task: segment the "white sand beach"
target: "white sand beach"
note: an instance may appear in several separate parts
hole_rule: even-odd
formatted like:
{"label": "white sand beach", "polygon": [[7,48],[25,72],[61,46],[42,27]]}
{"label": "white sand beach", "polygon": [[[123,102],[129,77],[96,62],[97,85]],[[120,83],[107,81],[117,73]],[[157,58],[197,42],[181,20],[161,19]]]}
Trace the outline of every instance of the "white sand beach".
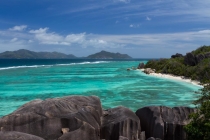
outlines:
{"label": "white sand beach", "polygon": [[[151,74],[147,74],[149,75],[157,77],[165,78],[170,79],[177,80],[190,83],[197,86],[203,87],[200,82],[196,80],[192,80],[183,76],[177,76],[169,74],[155,73],[149,73]],[[145,70],[143,69],[139,69],[143,72]]]}

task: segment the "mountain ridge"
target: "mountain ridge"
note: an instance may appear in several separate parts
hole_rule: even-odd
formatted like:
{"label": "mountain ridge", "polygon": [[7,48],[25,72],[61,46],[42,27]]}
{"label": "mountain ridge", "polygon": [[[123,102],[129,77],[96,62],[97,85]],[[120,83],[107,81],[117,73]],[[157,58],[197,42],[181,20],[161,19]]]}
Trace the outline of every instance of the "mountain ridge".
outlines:
{"label": "mountain ridge", "polygon": [[58,52],[37,52],[24,49],[19,49],[21,50],[11,51],[7,51],[0,53],[0,59],[75,59],[80,58],[97,59],[129,59],[133,58],[126,54],[115,53],[109,52],[103,50],[100,52],[93,54],[90,55],[86,57],[76,57],[75,55],[71,54],[66,54]]}
{"label": "mountain ridge", "polygon": [[0,53],[0,58],[3,59],[59,59],[57,58],[61,59],[64,59],[77,58],[77,57],[71,54],[68,55],[63,53],[55,52],[36,52],[24,49],[19,49],[21,50],[13,51],[6,51],[2,53]]}
{"label": "mountain ridge", "polygon": [[130,59],[133,58],[126,54],[114,53],[113,53],[102,50],[102,51],[91,55],[87,56],[87,58],[94,59]]}

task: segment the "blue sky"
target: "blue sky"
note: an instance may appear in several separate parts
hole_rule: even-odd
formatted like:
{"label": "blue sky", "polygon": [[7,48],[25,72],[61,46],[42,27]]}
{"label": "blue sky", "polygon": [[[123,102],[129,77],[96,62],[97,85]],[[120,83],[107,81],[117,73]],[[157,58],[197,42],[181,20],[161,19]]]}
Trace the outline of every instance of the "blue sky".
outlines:
{"label": "blue sky", "polygon": [[60,1],[56,0],[39,0],[35,1],[23,0],[2,0],[0,3],[0,52],[22,49],[27,49],[35,51],[56,51],[68,54],[73,54],[77,56],[84,56],[104,50],[114,52],[126,53],[135,58],[159,58],[168,57],[178,52],[184,54],[203,45],[210,45],[210,0],[204,0],[201,1],[197,0],[64,0]]}

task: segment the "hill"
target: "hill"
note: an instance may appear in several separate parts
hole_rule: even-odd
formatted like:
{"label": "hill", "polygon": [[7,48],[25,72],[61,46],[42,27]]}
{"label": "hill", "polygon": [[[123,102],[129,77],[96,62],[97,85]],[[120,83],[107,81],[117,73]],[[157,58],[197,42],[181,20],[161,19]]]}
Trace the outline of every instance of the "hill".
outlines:
{"label": "hill", "polygon": [[191,52],[190,52],[183,56],[183,55],[177,53],[176,55],[172,55],[170,59],[150,60],[145,66],[145,68],[149,68],[156,69],[156,72],[159,73],[171,74],[179,76],[184,76],[192,79],[193,80],[198,80],[203,83],[209,83],[210,81],[210,46],[203,46],[199,48]]}
{"label": "hill", "polygon": [[23,49],[15,51],[8,51],[1,53],[0,54],[0,59],[70,59],[75,58],[77,57],[71,54],[67,55],[62,53],[54,52],[35,52]]}
{"label": "hill", "polygon": [[88,56],[87,58],[92,59],[130,59],[133,58],[126,54],[114,53],[113,53],[105,51],[101,51],[101,52],[96,53]]}

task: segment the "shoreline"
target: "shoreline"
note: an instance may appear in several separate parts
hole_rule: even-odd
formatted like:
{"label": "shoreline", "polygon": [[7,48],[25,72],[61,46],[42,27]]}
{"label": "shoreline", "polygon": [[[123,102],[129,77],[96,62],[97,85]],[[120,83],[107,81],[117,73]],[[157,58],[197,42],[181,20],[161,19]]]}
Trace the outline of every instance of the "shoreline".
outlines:
{"label": "shoreline", "polygon": [[[151,76],[163,78],[175,80],[185,82],[190,83],[197,86],[203,87],[200,82],[196,80],[192,80],[189,78],[187,78],[183,76],[177,76],[169,74],[155,73],[151,73],[146,75],[151,75]],[[137,69],[143,72],[144,73],[143,71],[146,69]]]}

